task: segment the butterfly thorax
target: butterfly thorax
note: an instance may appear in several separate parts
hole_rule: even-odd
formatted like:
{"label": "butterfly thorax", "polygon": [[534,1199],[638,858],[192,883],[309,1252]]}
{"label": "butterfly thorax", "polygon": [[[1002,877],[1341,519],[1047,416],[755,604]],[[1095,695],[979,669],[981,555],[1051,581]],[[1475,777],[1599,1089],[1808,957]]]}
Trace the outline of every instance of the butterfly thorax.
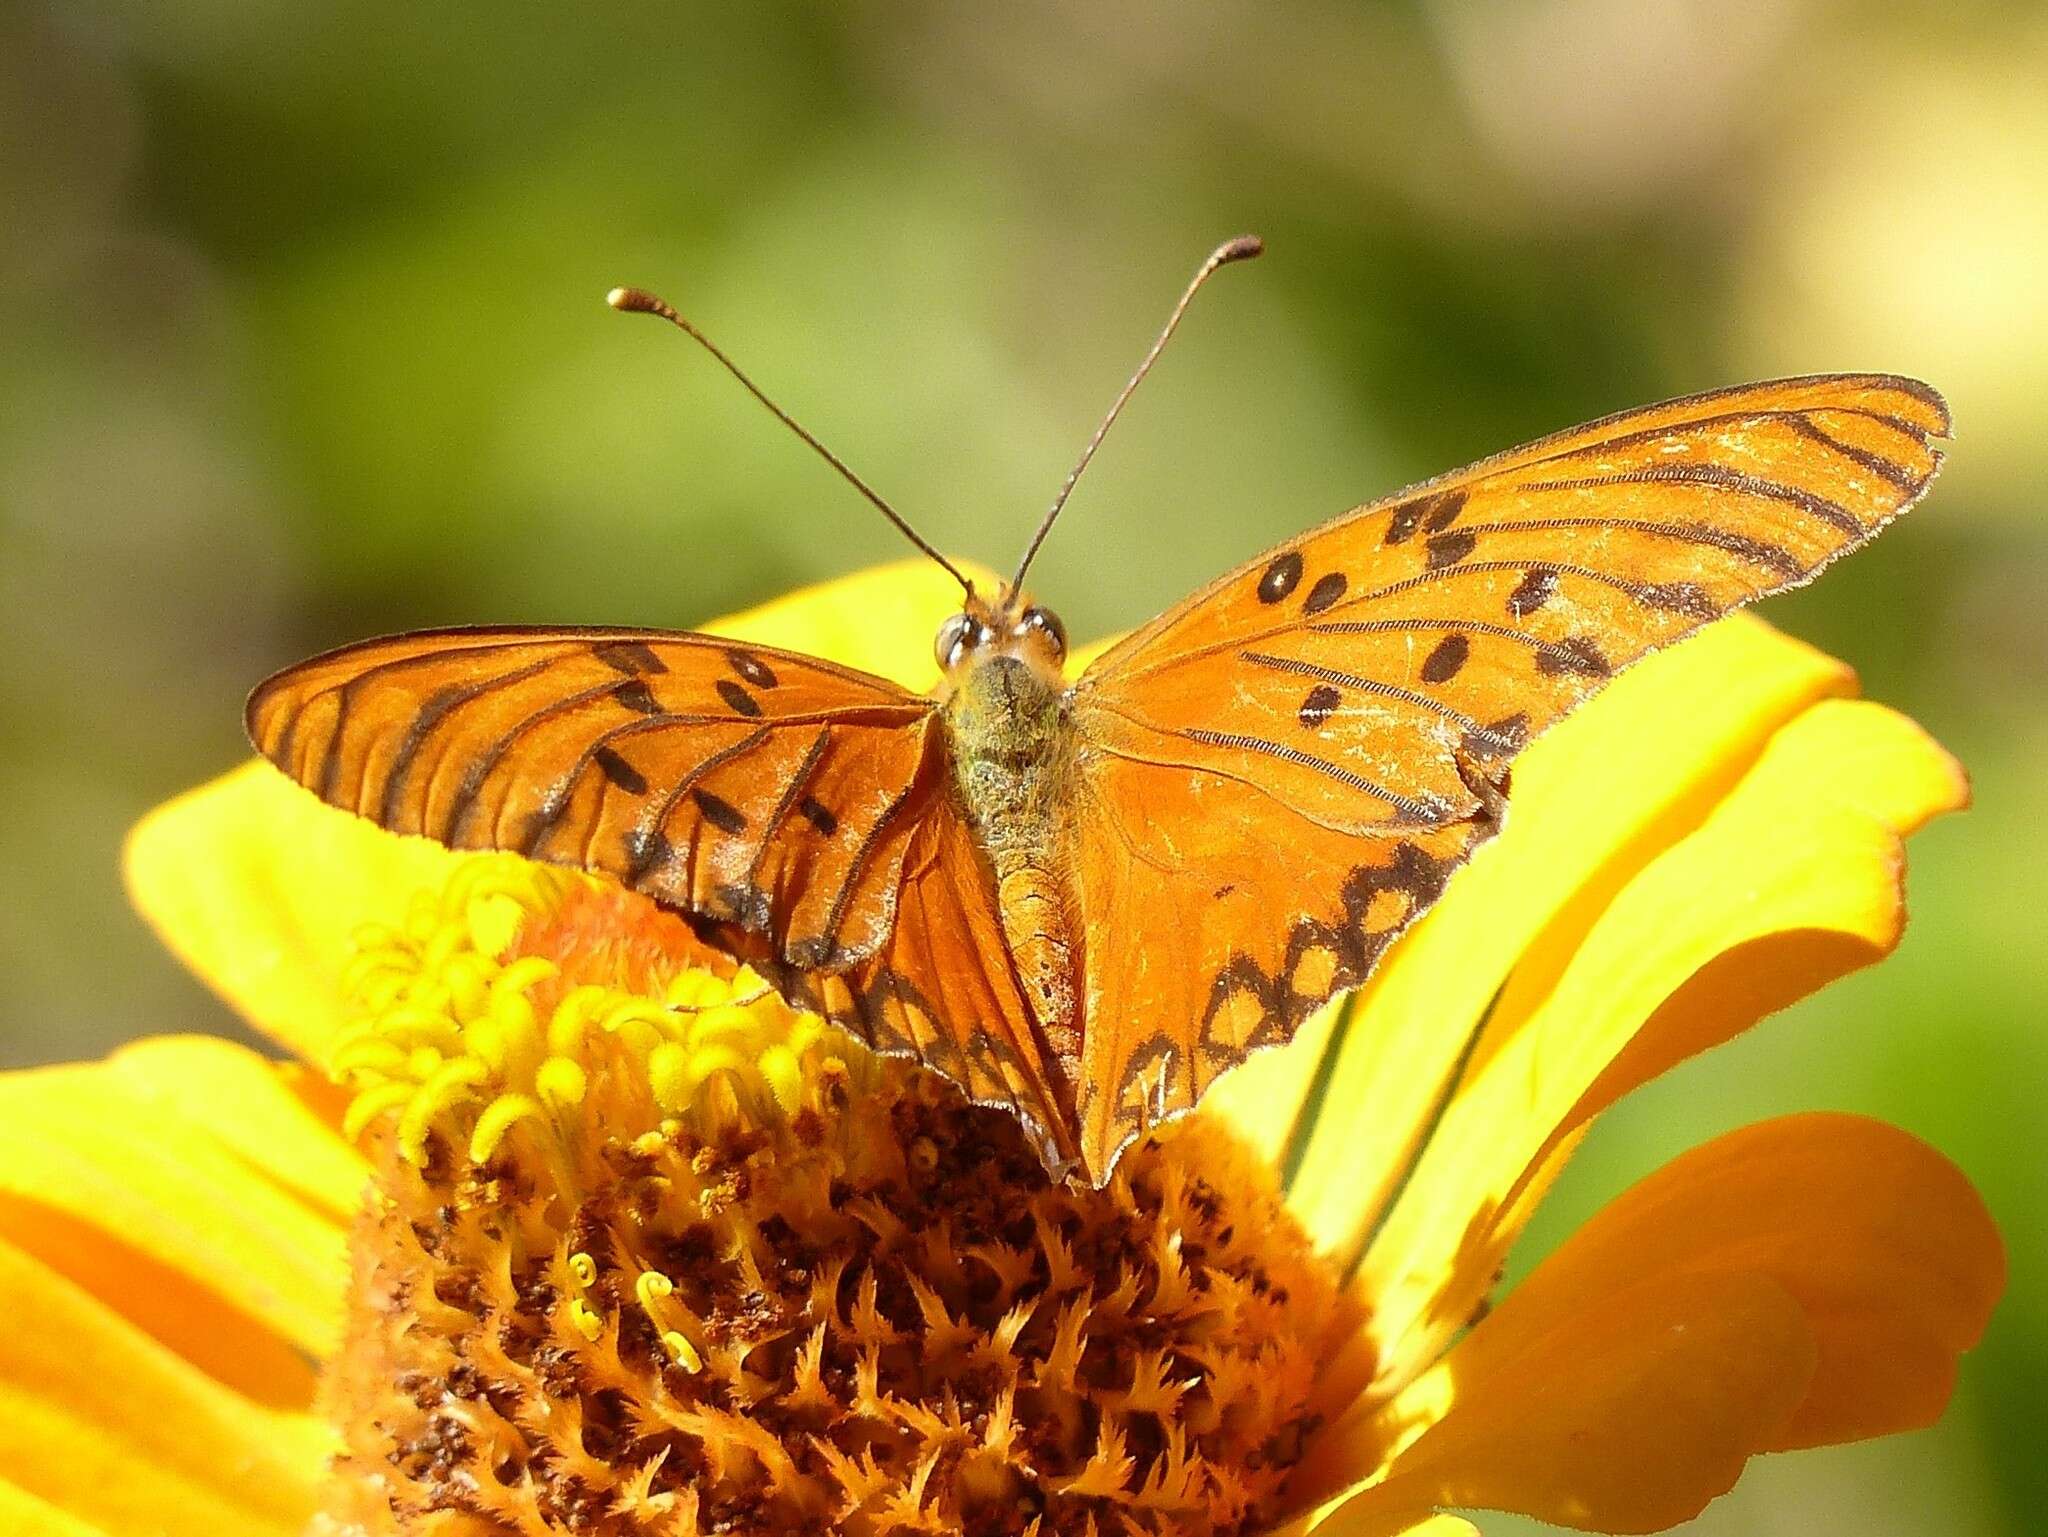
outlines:
{"label": "butterfly thorax", "polygon": [[1078,946],[1067,880],[1072,794],[1072,737],[1061,670],[1065,642],[1056,620],[1039,608],[1000,626],[971,609],[941,632],[941,661],[949,664],[942,704],[953,790],[987,868],[1016,975],[1051,1057],[1071,1088],[1078,1072],[1080,1043],[1075,1007]]}

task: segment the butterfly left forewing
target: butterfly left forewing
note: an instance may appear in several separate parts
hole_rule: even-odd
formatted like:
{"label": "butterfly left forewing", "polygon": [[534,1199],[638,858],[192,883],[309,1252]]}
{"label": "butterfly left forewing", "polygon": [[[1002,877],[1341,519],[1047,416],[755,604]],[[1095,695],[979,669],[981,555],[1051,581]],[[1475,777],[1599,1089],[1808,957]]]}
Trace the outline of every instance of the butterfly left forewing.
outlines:
{"label": "butterfly left forewing", "polygon": [[754,963],[791,998],[819,1009],[884,1052],[918,1057],[981,1101],[1011,1110],[1054,1165],[1073,1156],[1070,1112],[1046,1071],[1002,945],[1001,927],[972,842],[944,791],[930,702],[883,680],[794,653],[683,632],[495,629],[424,632],[351,646],[286,670],[257,689],[247,712],[252,740],[278,766],[328,801],[399,833],[427,835],[456,848],[495,848],[595,871],[685,912],[714,947]]}
{"label": "butterfly left forewing", "polygon": [[810,965],[872,950],[883,938],[900,865],[921,802],[930,800],[930,704],[886,682],[808,658],[679,632],[495,629],[416,633],[344,648],[279,674],[255,691],[248,712],[252,740],[280,767],[327,800],[399,833],[423,834],[457,848],[493,848],[597,871],[697,916],[731,920],[774,935],[779,946]]}
{"label": "butterfly left forewing", "polygon": [[[1089,976],[1082,1143],[1090,1160],[1109,1159],[1136,1121],[1188,1109],[1209,1079],[1256,1046],[1286,1039],[1317,1002],[1363,981],[1389,939],[1433,901],[1450,869],[1498,826],[1516,753],[1625,666],[1741,604],[1808,579],[1829,560],[1866,541],[1921,494],[1937,467],[1947,411],[1927,386],[1884,376],[1830,376],[1743,387],[1623,414],[1550,438],[1345,516],[1242,567],[1115,646],[1074,686],[1072,714],[1084,767],[1076,836]],[[1134,1078],[1131,1062],[1171,1051],[1171,1070]],[[1170,945],[1183,975],[1155,960]]]}

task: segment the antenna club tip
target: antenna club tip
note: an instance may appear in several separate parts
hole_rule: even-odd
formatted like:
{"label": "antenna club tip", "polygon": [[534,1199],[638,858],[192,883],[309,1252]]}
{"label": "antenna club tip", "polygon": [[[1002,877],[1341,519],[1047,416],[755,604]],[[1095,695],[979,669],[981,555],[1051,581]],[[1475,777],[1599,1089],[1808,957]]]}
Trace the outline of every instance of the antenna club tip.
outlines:
{"label": "antenna club tip", "polygon": [[660,299],[644,290],[628,286],[619,286],[611,289],[605,296],[606,304],[616,311],[658,313],[664,306]]}
{"label": "antenna club tip", "polygon": [[1264,253],[1265,243],[1258,235],[1246,234],[1235,238],[1219,248],[1216,254],[1216,260],[1219,265],[1231,262],[1254,258]]}

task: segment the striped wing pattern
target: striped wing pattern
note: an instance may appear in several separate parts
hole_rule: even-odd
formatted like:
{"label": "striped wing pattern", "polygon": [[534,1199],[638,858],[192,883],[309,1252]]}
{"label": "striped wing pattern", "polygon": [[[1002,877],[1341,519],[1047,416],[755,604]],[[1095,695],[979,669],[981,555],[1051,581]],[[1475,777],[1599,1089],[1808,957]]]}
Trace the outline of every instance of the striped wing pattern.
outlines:
{"label": "striped wing pattern", "polygon": [[929,704],[892,686],[811,659],[694,636],[628,630],[430,630],[345,648],[278,675],[252,695],[247,722],[258,749],[325,800],[397,832],[426,835],[455,848],[499,849],[597,871],[688,912],[773,935],[795,958],[810,964],[873,952],[886,937],[916,797],[929,794],[924,772]]}
{"label": "striped wing pattern", "polygon": [[[1317,1003],[1362,981],[1390,939],[1434,900],[1450,870],[1499,825],[1514,755],[1633,661],[1740,605],[1810,579],[1831,560],[1865,543],[1920,496],[1936,471],[1949,414],[1931,388],[1887,375],[1806,377],[1710,393],[1600,420],[1367,506],[1279,547],[1210,586],[1108,651],[1073,689],[1074,720],[1086,760],[1080,847],[1091,972],[1082,1113],[1084,1146],[1119,1144],[1153,1118],[1190,1107],[1212,1078],[1255,1046],[1286,1039]],[[1184,962],[1132,972],[1116,958],[1171,951]],[[1247,851],[1286,849],[1261,872]]]}
{"label": "striped wing pattern", "polygon": [[1072,1155],[1072,1137],[1001,945],[1001,928],[972,846],[945,792],[932,703],[883,680],[798,654],[667,630],[513,628],[421,632],[344,648],[280,673],[252,694],[247,716],[251,739],[277,766],[328,801],[400,833],[426,835],[455,848],[498,849],[599,872],[688,914],[709,944],[755,964],[792,1000],[820,1010],[884,1052],[915,1057],[1020,1119],[1054,1164]]}
{"label": "striped wing pattern", "polygon": [[1266,553],[1135,632],[1092,666],[1068,694],[1075,769],[1066,826],[1071,913],[1080,930],[1082,1071],[1072,1090],[1049,1070],[1011,963],[982,853],[951,792],[935,702],[815,658],[695,634],[627,629],[484,629],[422,632],[341,649],[281,673],[251,695],[247,724],[260,751],[325,800],[401,832],[588,868],[686,912],[704,936],[885,1051],[914,1055],[1023,1122],[1053,1167],[1076,1161],[1098,1182],[1144,1129],[1189,1109],[1218,1074],[1257,1048],[1286,1041],[1317,1005],[1361,982],[1506,812],[1514,755],[1623,668],[1739,605],[1805,581],[1912,505],[1936,472],[1948,412],[1927,386],[1891,376],[1839,374],[1723,390],[1605,418],[1364,507]]}

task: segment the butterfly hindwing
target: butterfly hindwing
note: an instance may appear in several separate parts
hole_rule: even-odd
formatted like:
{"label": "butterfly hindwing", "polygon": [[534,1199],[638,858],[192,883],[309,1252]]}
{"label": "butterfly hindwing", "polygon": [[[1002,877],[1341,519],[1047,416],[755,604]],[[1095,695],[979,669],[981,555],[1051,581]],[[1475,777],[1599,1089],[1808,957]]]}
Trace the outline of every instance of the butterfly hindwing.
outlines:
{"label": "butterfly hindwing", "polygon": [[[1082,1145],[1089,1160],[1107,1160],[1146,1118],[1186,1110],[1214,1075],[1257,1046],[1286,1039],[1316,1002],[1361,982],[1393,933],[1430,904],[1451,869],[1496,827],[1515,754],[1624,667],[1737,606],[1808,579],[1830,560],[1865,542],[1920,495],[1936,470],[1948,413],[1926,386],[1885,376],[1827,376],[1744,387],[1630,412],[1552,437],[1344,516],[1240,568],[1111,648],[1073,688],[1073,715],[1085,771],[1076,839],[1089,970]],[[1123,974],[1131,956],[1148,958],[1142,982]]]}

